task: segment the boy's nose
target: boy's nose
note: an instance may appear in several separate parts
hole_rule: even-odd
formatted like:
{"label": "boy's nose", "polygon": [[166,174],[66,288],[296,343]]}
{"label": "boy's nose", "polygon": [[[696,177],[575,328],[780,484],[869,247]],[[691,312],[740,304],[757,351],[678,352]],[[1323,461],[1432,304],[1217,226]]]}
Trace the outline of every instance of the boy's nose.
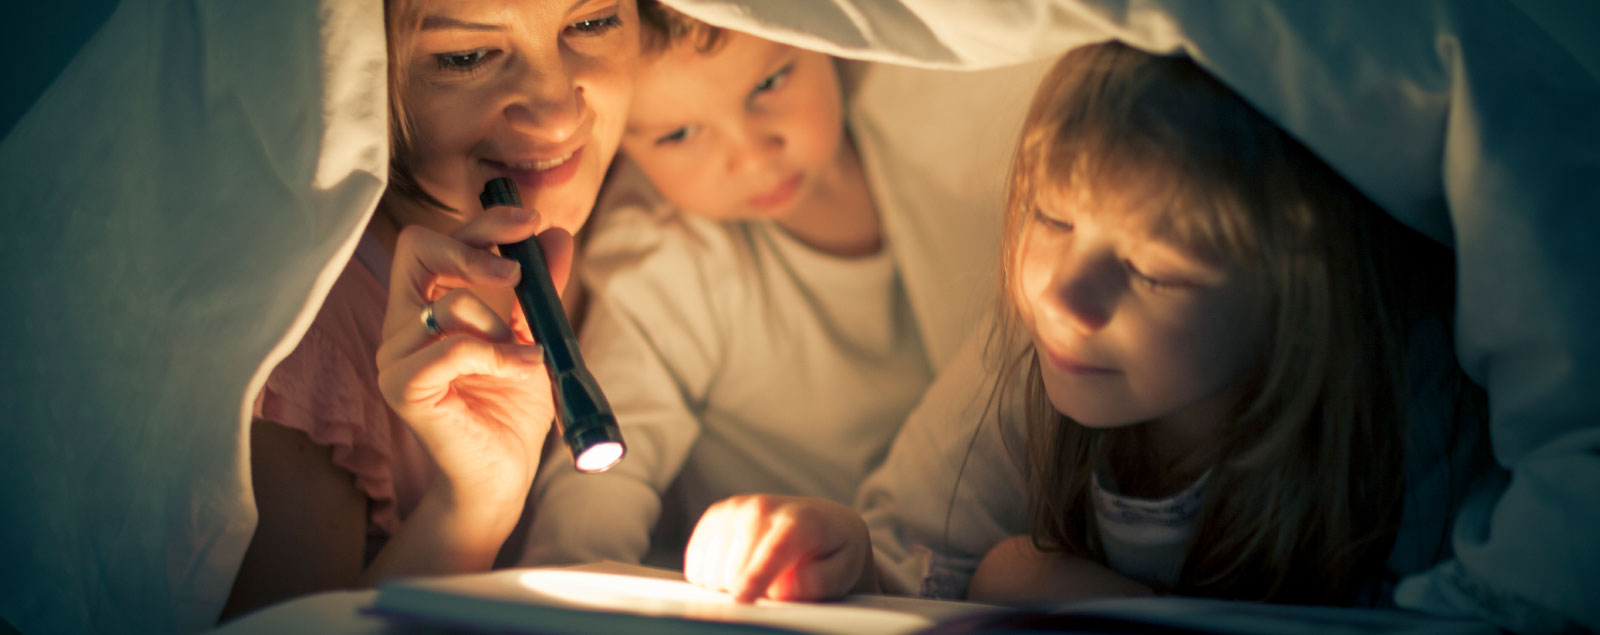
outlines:
{"label": "boy's nose", "polygon": [[768,163],[783,150],[785,143],[783,136],[777,132],[756,124],[748,124],[737,128],[730,144],[728,159],[728,173],[739,174],[759,169]]}

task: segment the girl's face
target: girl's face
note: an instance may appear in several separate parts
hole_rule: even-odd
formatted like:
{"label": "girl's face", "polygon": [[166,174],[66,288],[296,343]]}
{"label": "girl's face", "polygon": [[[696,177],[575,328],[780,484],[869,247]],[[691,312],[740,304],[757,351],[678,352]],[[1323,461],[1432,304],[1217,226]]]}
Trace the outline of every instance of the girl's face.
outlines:
{"label": "girl's face", "polygon": [[1016,254],[1013,296],[1037,351],[1044,387],[1056,410],[1089,427],[1114,427],[1148,421],[1184,438],[1202,439],[1243,396],[1241,379],[1257,360],[1266,320],[1265,303],[1245,272],[1203,260],[1171,242],[1151,236],[1144,223],[1112,209],[1089,211],[1045,197],[1024,220]]}
{"label": "girl's face", "polygon": [[728,30],[722,45],[711,53],[699,52],[689,43],[678,43],[645,63],[640,72],[634,106],[622,146],[667,200],[688,212],[715,219],[756,218],[781,219],[815,193],[819,175],[831,168],[839,157],[843,132],[841,93],[832,60],[824,54],[802,50]]}
{"label": "girl's face", "polygon": [[463,222],[481,209],[476,197],[487,180],[510,176],[518,185],[524,205],[540,212],[552,225],[574,232],[585,222],[620,137],[632,91],[632,75],[638,56],[638,30],[634,0],[417,0],[421,28],[411,35],[402,100],[414,126],[407,162],[422,188],[458,212],[448,214],[453,223]]}

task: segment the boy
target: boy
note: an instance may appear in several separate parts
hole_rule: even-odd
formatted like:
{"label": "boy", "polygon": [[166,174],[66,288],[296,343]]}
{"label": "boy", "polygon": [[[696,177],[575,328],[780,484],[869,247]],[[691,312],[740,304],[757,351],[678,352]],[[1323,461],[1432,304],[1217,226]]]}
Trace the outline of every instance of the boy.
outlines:
{"label": "boy", "polygon": [[652,3],[641,4],[646,50],[618,162],[603,195],[582,256],[582,280],[594,297],[581,339],[584,353],[622,424],[629,455],[604,475],[580,475],[565,461],[548,461],[533,490],[537,508],[524,564],[555,564],[606,559],[677,567],[690,527],[708,505],[732,494],[755,492],[818,496],[849,504],[860,481],[878,464],[905,416],[921,396],[933,373],[857,149],[845,125],[842,90],[831,57],[707,25]]}

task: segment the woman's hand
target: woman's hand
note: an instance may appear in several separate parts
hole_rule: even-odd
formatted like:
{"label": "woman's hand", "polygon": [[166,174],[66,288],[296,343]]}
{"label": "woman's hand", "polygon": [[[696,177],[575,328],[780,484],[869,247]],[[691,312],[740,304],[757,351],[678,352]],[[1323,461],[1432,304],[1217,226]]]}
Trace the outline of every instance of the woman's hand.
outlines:
{"label": "woman's hand", "polygon": [[710,506],[697,525],[686,548],[684,573],[690,583],[733,594],[739,602],[750,602],[762,597],[787,601],[837,598],[853,591],[874,591],[878,585],[866,523],[852,510],[829,500],[765,495],[734,496]]}
{"label": "woman's hand", "polygon": [[993,547],[980,562],[969,586],[967,600],[1008,603],[1026,603],[1080,599],[1108,596],[1143,596],[1154,595],[1151,589],[1100,564],[1075,555],[1039,552],[1029,536],[1014,536]]}
{"label": "woman's hand", "polygon": [[[506,532],[514,525],[539,460],[540,453],[554,415],[550,385],[541,354],[522,315],[509,298],[520,273],[515,263],[489,252],[492,245],[524,239],[545,227],[536,211],[497,206],[479,215],[449,237],[421,226],[409,226],[398,235],[378,363],[380,388],[389,406],[408,423],[438,467],[433,486],[425,496],[424,507],[444,512],[500,512],[491,516],[496,524],[508,521]],[[554,229],[539,236],[557,289],[564,285],[572,258],[571,237]],[[509,308],[509,324],[481,298],[493,298]],[[423,313],[430,306],[436,329],[428,327]]]}

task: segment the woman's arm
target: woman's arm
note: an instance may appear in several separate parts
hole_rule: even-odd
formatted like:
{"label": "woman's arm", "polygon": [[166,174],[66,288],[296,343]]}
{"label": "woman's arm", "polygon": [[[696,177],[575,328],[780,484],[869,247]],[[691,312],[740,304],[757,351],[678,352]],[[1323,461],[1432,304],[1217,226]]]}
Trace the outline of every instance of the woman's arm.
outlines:
{"label": "woman's arm", "polygon": [[289,598],[322,591],[356,587],[360,581],[367,509],[365,496],[356,488],[351,473],[333,464],[330,447],[318,445],[301,431],[257,418],[250,427],[251,471],[258,518],[256,530],[241,564],[219,621],[225,621],[247,612]]}

